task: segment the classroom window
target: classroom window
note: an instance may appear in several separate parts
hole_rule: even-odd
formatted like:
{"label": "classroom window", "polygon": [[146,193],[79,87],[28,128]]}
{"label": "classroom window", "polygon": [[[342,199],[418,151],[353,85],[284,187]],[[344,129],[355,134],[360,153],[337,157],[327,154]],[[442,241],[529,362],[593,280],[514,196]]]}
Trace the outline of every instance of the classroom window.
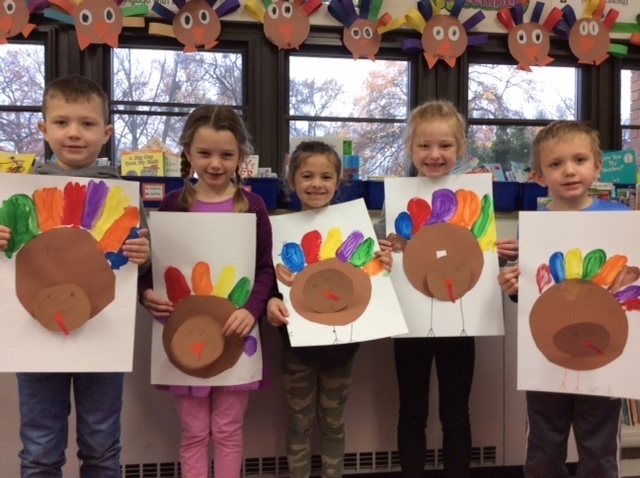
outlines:
{"label": "classroom window", "polygon": [[498,163],[507,174],[507,179],[517,180],[526,179],[526,174],[519,173],[526,168],[530,159],[530,145],[537,131],[543,126],[553,120],[563,119],[570,120],[576,119],[577,77],[577,69],[569,67],[553,67],[533,68],[533,72],[518,71],[513,65],[485,64],[476,63],[469,66],[468,119],[468,147],[470,156],[477,158],[483,163]]}
{"label": "classroom window", "polygon": [[243,114],[244,89],[243,80],[243,54],[223,51],[187,53],[177,50],[166,50],[135,48],[113,49],[113,86],[111,107],[112,121],[114,125],[114,149],[118,165],[121,152],[142,149],[155,136],[176,153],[180,152],[178,141],[183,127],[185,116],[195,107],[202,104],[228,105],[238,109],[238,114]]}
{"label": "classroom window", "polygon": [[640,71],[624,69],[621,72],[621,105],[620,103],[621,116],[620,120],[622,135],[622,149],[635,149],[637,158],[640,152]]}
{"label": "classroom window", "polygon": [[288,138],[307,137],[337,136],[352,139],[353,154],[360,156],[360,178],[389,175],[400,175],[404,172],[406,156],[404,152],[402,136],[409,111],[409,61],[375,59],[375,62],[350,58],[337,58],[291,55],[289,59]]}
{"label": "classroom window", "polygon": [[42,119],[41,107],[45,81],[45,46],[36,44],[4,44],[0,50],[0,150],[13,153],[35,153],[38,161],[42,161],[44,157],[44,142],[42,137],[38,132],[37,122]]}

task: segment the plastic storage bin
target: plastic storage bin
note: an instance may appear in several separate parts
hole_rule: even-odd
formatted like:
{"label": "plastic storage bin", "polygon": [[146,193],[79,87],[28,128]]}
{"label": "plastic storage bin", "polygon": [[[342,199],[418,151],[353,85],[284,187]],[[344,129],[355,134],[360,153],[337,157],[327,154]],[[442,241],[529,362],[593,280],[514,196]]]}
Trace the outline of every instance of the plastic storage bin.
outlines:
{"label": "plastic storage bin", "polygon": [[520,183],[521,192],[520,197],[521,195],[521,210],[530,211],[537,210],[537,199],[540,197],[547,197],[548,193],[546,187],[543,187],[536,183],[532,182]]}
{"label": "plastic storage bin", "polygon": [[364,189],[364,198],[368,209],[373,210],[377,210],[382,209],[384,201],[384,181],[378,180],[367,180],[363,181]]}
{"label": "plastic storage bin", "polygon": [[515,182],[493,181],[493,192],[494,210],[498,212],[509,212],[517,209],[519,193],[519,183]]}
{"label": "plastic storage bin", "polygon": [[248,178],[244,180],[244,185],[247,186],[250,191],[262,197],[266,205],[267,209],[276,209],[278,204],[278,196],[280,189],[280,184],[281,180],[278,178]]}

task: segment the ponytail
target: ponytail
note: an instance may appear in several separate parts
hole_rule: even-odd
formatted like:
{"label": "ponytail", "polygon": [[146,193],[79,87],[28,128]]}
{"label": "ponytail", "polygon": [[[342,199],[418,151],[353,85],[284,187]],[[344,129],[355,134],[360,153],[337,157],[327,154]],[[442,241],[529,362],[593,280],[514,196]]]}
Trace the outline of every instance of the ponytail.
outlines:
{"label": "ponytail", "polygon": [[187,212],[190,210],[196,198],[196,192],[194,186],[190,181],[191,171],[191,165],[184,152],[181,155],[181,178],[184,180],[183,189],[178,201],[177,206],[178,211]]}

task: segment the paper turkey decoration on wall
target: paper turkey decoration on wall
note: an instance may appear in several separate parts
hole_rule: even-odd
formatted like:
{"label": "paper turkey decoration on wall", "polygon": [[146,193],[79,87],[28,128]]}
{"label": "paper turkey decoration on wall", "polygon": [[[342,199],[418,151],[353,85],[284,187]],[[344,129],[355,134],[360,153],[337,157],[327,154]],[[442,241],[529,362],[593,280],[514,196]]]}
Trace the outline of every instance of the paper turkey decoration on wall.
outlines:
{"label": "paper turkey decoration on wall", "polygon": [[357,13],[352,0],[331,0],[328,7],[329,13],[344,26],[343,35],[343,42],[345,46],[352,54],[355,60],[362,57],[375,61],[375,57],[381,45],[382,33],[400,27],[405,21],[403,17],[395,20],[387,13],[380,16],[383,0],[363,0],[360,4],[359,14]]}
{"label": "paper turkey decoration on wall", "polygon": [[16,36],[21,33],[26,38],[32,32],[36,25],[29,22],[30,14],[36,11],[43,6],[47,2],[32,0],[31,2],[23,0],[15,0],[13,1],[4,1],[0,7],[0,44],[7,44],[7,39]]}
{"label": "paper turkey decoration on wall", "polygon": [[464,53],[468,45],[477,45],[486,43],[489,35],[468,35],[467,32],[484,20],[485,16],[480,10],[462,24],[458,18],[466,0],[454,0],[449,15],[442,14],[442,8],[434,4],[429,0],[418,0],[418,10],[411,10],[405,17],[407,23],[423,35],[421,40],[413,39],[403,40],[401,45],[404,52],[411,52],[422,51],[430,69],[441,59],[451,67],[455,67],[456,59]]}
{"label": "paper turkey decoration on wall", "polygon": [[585,5],[583,17],[578,20],[573,9],[570,5],[563,7],[563,20],[556,29],[568,39],[570,48],[575,57],[583,64],[599,65],[607,59],[610,53],[618,58],[626,56],[628,49],[625,45],[612,44],[610,40],[610,32],[619,14],[618,10],[610,9],[605,16],[604,11],[606,4],[606,0],[589,0]]}
{"label": "paper turkey decoration on wall", "polygon": [[549,56],[550,44],[550,35],[556,25],[562,18],[562,11],[554,7],[542,24],[540,21],[545,4],[537,1],[529,22],[523,21],[524,8],[521,3],[509,9],[503,8],[497,14],[497,19],[509,30],[508,44],[511,55],[518,61],[517,69],[531,72],[531,66],[544,66],[555,60]]}
{"label": "paper turkey decoration on wall", "polygon": [[221,31],[221,24],[220,19],[238,10],[240,6],[239,0],[225,0],[217,8],[213,8],[217,0],[192,0],[188,2],[184,0],[174,0],[174,4],[178,7],[178,12],[174,13],[158,2],[154,2],[151,10],[164,19],[171,22],[171,26],[155,22],[149,24],[149,34],[174,37],[185,46],[184,53],[196,52],[198,47],[202,47],[206,50],[213,48],[218,42],[217,40]]}
{"label": "paper turkey decoration on wall", "polygon": [[124,26],[144,26],[144,18],[138,18],[142,21],[126,23],[125,17],[138,16],[145,16],[148,12],[147,5],[139,5],[127,7],[119,7],[125,0],[81,0],[77,2],[70,0],[49,0],[50,6],[59,8],[47,8],[44,12],[45,17],[75,26],[79,46],[82,51],[90,44],[106,44],[114,48],[118,48],[118,38]]}
{"label": "paper turkey decoration on wall", "polygon": [[244,7],[248,14],[263,24],[265,36],[280,49],[299,49],[300,45],[307,39],[310,31],[310,25],[309,16],[322,6],[322,0],[261,0],[248,0]]}

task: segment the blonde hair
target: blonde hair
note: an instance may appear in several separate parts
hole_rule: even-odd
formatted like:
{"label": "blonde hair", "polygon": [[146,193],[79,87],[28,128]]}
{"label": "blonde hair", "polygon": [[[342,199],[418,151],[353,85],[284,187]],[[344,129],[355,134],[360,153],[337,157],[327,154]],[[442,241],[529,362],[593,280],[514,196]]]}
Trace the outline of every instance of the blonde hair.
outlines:
{"label": "blonde hair", "polygon": [[588,138],[597,168],[602,165],[602,154],[598,132],[585,123],[578,121],[554,121],[540,130],[536,135],[532,143],[531,150],[531,170],[538,175],[542,175],[541,164],[541,149],[547,144],[554,141],[566,141],[578,135],[584,135]]}
{"label": "blonde hair", "polygon": [[451,102],[444,100],[433,100],[424,103],[412,110],[408,119],[404,142],[406,150],[410,151],[416,130],[422,124],[426,122],[441,122],[448,123],[451,127],[451,131],[455,139],[459,157],[466,157],[466,121],[455,106]]}
{"label": "blonde hair", "polygon": [[195,108],[187,117],[183,131],[180,137],[179,142],[183,150],[181,154],[181,176],[184,181],[184,187],[177,206],[179,211],[189,211],[196,197],[195,189],[189,180],[191,172],[191,165],[185,153],[190,147],[197,130],[203,127],[211,128],[216,131],[230,131],[234,136],[239,148],[239,160],[235,172],[236,190],[233,197],[234,201],[234,212],[246,212],[249,207],[248,201],[242,191],[242,179],[239,172],[240,163],[246,159],[254,151],[250,141],[250,136],[242,120],[234,110],[227,106],[217,106],[208,105]]}

